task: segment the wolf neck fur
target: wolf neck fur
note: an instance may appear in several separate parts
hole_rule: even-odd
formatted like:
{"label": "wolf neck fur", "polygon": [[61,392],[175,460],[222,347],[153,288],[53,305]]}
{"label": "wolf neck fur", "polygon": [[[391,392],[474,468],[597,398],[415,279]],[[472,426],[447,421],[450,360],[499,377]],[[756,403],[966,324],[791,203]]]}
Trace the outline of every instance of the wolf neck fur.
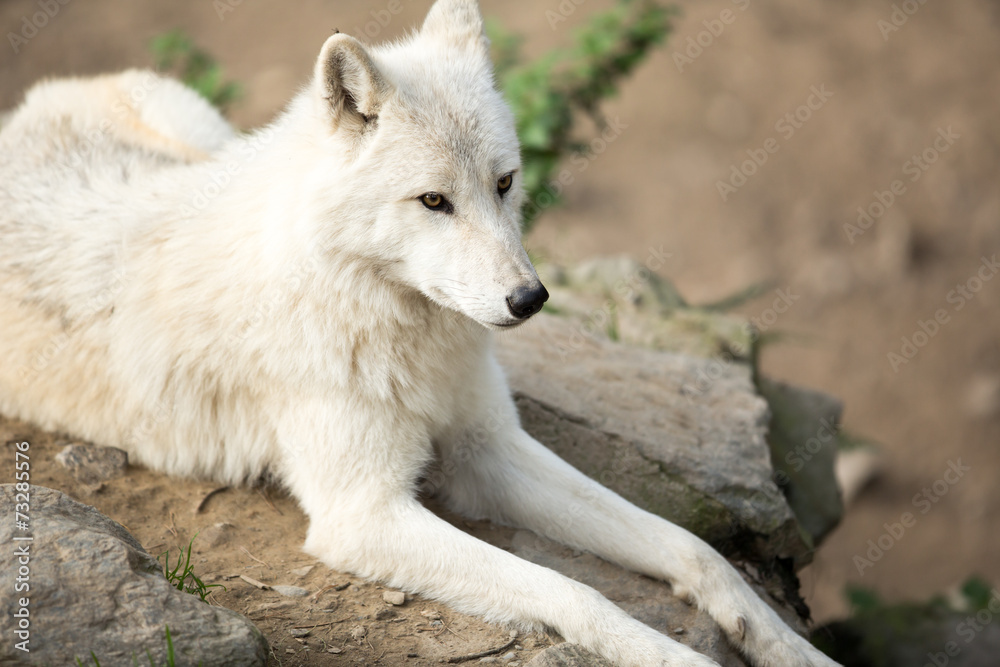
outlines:
{"label": "wolf neck fur", "polygon": [[[291,158],[302,154],[305,143],[318,150],[310,136],[316,121],[302,95],[269,127],[235,140],[211,161],[180,168],[158,187],[170,187],[171,197],[182,208],[185,197],[212,182],[213,175],[235,171],[222,191],[189,217],[173,216],[167,224],[154,222],[144,231],[162,238],[160,256],[154,259],[161,282],[165,271],[173,287],[191,297],[181,301],[193,327],[221,331],[234,356],[258,359],[268,376],[281,375],[300,383],[349,386],[392,397],[401,387],[420,383],[420,378],[387,377],[386,368],[407,368],[406,364],[386,365],[383,360],[401,349],[413,349],[412,340],[419,340],[423,359],[441,359],[454,354],[481,355],[489,345],[490,333],[469,318],[436,303],[414,288],[392,279],[378,262],[336,246],[336,226],[366,224],[351,211],[330,210],[318,229],[303,184],[309,180],[309,172],[275,180],[273,170],[302,170],[310,161]],[[236,323],[220,323],[207,309],[218,298],[239,299],[247,316]],[[197,259],[213,252],[229,256],[225,272],[192,280],[190,272],[221,264]],[[276,341],[295,340],[298,350],[275,349]],[[301,355],[301,346],[314,347],[313,355]],[[241,212],[239,225],[232,225],[234,209]],[[201,230],[197,236],[181,230],[181,226]],[[294,336],[277,333],[286,327],[295,330]],[[336,187],[337,174],[330,174],[331,189]],[[235,159],[240,168],[226,170]]]}

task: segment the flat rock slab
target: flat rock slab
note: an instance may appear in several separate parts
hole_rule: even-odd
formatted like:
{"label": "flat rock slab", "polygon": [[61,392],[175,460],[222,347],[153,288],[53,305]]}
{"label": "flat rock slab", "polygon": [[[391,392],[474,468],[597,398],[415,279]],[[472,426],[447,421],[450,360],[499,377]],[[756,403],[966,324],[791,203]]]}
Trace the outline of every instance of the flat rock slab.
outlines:
{"label": "flat rock slab", "polygon": [[[141,664],[148,664],[147,651],[157,665],[167,663],[165,628],[169,627],[178,665],[225,667],[265,665],[269,647],[258,629],[248,620],[233,611],[209,605],[193,595],[175,589],[162,575],[161,567],[122,526],[88,506],[75,501],[59,491],[37,486],[30,486],[30,531],[15,530],[12,520],[0,522],[0,544],[25,546],[30,590],[13,595],[20,565],[12,547],[0,551],[0,617],[0,664],[74,665],[78,657],[87,665],[92,651],[103,665],[132,665],[134,654]],[[17,649],[10,639],[16,637],[20,596],[28,597],[30,654]],[[0,485],[0,504],[5,516],[12,517],[15,500],[14,484]],[[14,537],[32,536],[32,541],[13,542]]]}
{"label": "flat rock slab", "polygon": [[570,463],[638,505],[696,533],[728,555],[741,556],[762,563],[781,557],[807,563],[809,548],[782,492],[775,483],[766,436],[770,413],[766,402],[756,393],[748,366],[715,359],[703,359],[618,344],[580,335],[574,322],[542,313],[524,328],[499,338],[498,353],[512,384],[525,429]]}

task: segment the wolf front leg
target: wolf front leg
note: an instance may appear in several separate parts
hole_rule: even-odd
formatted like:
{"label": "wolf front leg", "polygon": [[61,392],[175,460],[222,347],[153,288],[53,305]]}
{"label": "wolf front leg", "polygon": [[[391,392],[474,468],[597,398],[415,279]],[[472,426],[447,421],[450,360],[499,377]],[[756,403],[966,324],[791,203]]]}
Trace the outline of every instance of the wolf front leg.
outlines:
{"label": "wolf front leg", "polygon": [[[345,434],[341,419],[336,439],[298,447],[290,444],[283,447],[283,477],[311,519],[304,549],[335,569],[377,580],[397,588],[439,600],[459,611],[492,621],[523,627],[550,627],[567,639],[587,647],[622,667],[719,667],[716,663],[633,619],[594,590],[546,568],[528,562],[462,532],[425,509],[414,496],[416,478],[430,450],[430,442],[415,429],[390,428],[374,419],[366,426],[359,423],[356,415],[346,423],[357,426]],[[287,422],[289,432],[322,425],[304,416]]]}
{"label": "wolf front leg", "polygon": [[692,600],[716,620],[732,642],[757,667],[837,667],[834,663],[791,629],[753,591],[721,555],[694,534],[637,507],[573,468],[522,430],[512,401],[496,397],[492,407],[484,409],[480,420],[440,444],[442,467],[438,486],[446,503],[457,513],[525,528],[574,548],[588,551],[631,570],[670,582],[678,596]]}

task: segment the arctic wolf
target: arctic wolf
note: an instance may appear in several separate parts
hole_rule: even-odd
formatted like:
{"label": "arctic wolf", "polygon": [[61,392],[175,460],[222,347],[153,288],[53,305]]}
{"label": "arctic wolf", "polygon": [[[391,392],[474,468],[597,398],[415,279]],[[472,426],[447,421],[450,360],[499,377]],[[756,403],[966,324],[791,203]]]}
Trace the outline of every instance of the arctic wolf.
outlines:
{"label": "arctic wolf", "polygon": [[[733,643],[758,667],[834,665],[784,624],[719,555],[695,536],[638,508],[576,471],[523,431],[492,347],[492,333],[519,325],[540,309],[547,296],[519,240],[522,179],[513,117],[494,85],[479,9],[472,0],[438,0],[419,31],[400,43],[371,48],[344,34],[332,35],[320,50],[311,81],[270,127],[239,137],[208,104],[182,85],[147,72],[40,83],[0,133],[0,412],[99,443],[126,447],[135,462],[166,472],[240,483],[268,474],[284,483],[311,519],[304,549],[333,567],[434,598],[493,622],[549,628],[623,666],[716,664],[634,619],[590,588],[464,534],[428,511],[417,500],[418,482],[432,460],[444,461],[440,496],[457,513],[523,527],[664,581],[713,616]],[[548,517],[553,507],[584,506],[584,520],[562,527]]]}

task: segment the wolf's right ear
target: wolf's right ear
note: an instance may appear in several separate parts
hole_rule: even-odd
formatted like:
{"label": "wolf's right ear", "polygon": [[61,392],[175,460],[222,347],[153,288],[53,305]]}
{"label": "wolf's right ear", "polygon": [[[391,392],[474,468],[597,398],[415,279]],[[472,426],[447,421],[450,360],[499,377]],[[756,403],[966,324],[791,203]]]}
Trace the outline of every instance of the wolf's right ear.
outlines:
{"label": "wolf's right ear", "polygon": [[314,86],[321,100],[325,103],[334,127],[345,125],[359,128],[376,119],[389,90],[389,86],[372,61],[362,44],[353,37],[338,33],[327,39],[322,48],[315,67]]}

